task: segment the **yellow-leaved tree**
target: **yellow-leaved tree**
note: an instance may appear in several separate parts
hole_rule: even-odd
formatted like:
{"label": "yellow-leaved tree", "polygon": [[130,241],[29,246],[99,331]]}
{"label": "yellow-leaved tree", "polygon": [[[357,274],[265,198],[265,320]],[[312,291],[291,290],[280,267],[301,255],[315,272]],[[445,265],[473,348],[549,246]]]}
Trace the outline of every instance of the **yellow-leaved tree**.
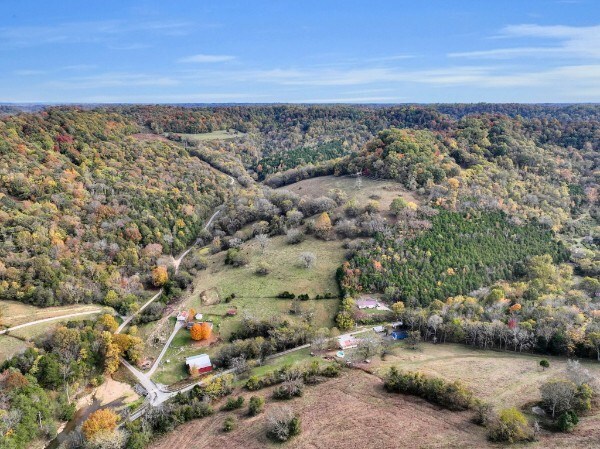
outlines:
{"label": "yellow-leaved tree", "polygon": [[106,408],[93,412],[83,424],[82,427],[82,431],[86,439],[89,440],[93,438],[98,432],[110,432],[115,431],[119,417],[115,412],[110,409]]}

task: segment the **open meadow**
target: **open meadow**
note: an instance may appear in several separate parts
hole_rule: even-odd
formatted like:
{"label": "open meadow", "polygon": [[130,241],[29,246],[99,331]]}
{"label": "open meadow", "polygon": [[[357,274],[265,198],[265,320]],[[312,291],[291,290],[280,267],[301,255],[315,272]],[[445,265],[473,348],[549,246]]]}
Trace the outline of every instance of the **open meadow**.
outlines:
{"label": "open meadow", "polygon": [[[273,237],[263,254],[255,241],[246,242],[240,249],[250,258],[248,265],[236,268],[225,264],[224,252],[207,256],[208,267],[196,276],[193,286],[178,308],[182,310],[192,309],[203,314],[204,318],[213,322],[213,331],[219,339],[209,346],[191,340],[189,331],[184,328],[178,331],[154,376],[155,380],[166,385],[188,377],[183,363],[185,357],[202,352],[211,354],[218,350],[219,343],[228,340],[232,332],[236,330],[242,317],[248,315],[266,319],[284,317],[289,320],[297,319],[290,313],[292,300],[276,298],[280,292],[289,291],[295,294],[308,294],[310,298],[328,293],[338,296],[338,288],[334,274],[343,261],[343,249],[340,241],[322,241],[311,237],[297,245],[287,245],[283,236]],[[339,300],[336,298],[300,301],[300,312],[312,312],[315,327],[332,327]],[[309,269],[301,267],[299,261],[300,254],[306,251],[314,253],[317,258],[315,266]],[[155,325],[166,329],[172,329],[172,323],[163,322],[158,324],[151,323],[140,327],[143,336],[148,336],[156,331]],[[260,261],[266,261],[273,269],[266,277],[256,274],[256,268]],[[237,316],[227,316],[227,310],[236,309]],[[158,351],[151,348],[147,355],[152,356]],[[202,298],[209,298],[210,305],[206,303]],[[234,293],[235,298],[224,301]],[[164,336],[168,333],[161,331]]]}
{"label": "open meadow", "polygon": [[178,133],[173,133],[185,140],[192,142],[197,142],[217,140],[228,140],[242,137],[246,134],[236,130],[218,130],[213,132],[192,134]]}
{"label": "open meadow", "polygon": [[340,177],[334,176],[324,176],[303,180],[280,188],[280,190],[288,190],[300,195],[314,198],[322,196],[331,190],[338,189],[344,192],[347,196],[349,201],[352,200],[363,207],[373,200],[379,202],[382,212],[388,211],[391,203],[394,199],[400,196],[406,200],[411,202],[420,203],[418,196],[413,192],[409,191],[397,182],[361,177],[360,187],[357,186],[357,179],[354,177],[344,176]]}

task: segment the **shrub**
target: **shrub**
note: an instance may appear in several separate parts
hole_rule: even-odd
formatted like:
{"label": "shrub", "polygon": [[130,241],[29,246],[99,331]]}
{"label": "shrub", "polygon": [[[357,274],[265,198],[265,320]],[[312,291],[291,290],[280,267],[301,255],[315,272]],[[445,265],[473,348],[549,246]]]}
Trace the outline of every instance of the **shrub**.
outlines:
{"label": "shrub", "polygon": [[559,416],[557,423],[557,428],[562,432],[571,432],[579,422],[579,419],[576,413],[572,411],[566,411]]}
{"label": "shrub", "polygon": [[340,365],[336,363],[333,363],[328,365],[321,371],[321,375],[331,378],[339,376],[341,369]]}
{"label": "shrub", "polygon": [[266,262],[262,261],[258,265],[255,272],[259,275],[264,276],[268,275],[272,270],[272,269],[271,265]]}
{"label": "shrub", "polygon": [[415,372],[399,372],[395,367],[391,367],[385,379],[384,386],[387,391],[397,393],[411,394],[422,398],[428,401],[442,406],[452,410],[465,410],[471,408],[474,404],[472,392],[466,388],[463,384],[457,381],[453,382],[447,382],[440,378],[427,376],[421,373]]}
{"label": "shrub", "polygon": [[235,429],[237,424],[235,418],[232,416],[228,416],[225,420],[223,426],[223,431],[225,432],[229,432]]}
{"label": "shrub", "polygon": [[278,294],[277,297],[277,298],[284,299],[294,299],[296,295],[287,291],[285,291],[283,292]]}
{"label": "shrub", "polygon": [[505,442],[512,443],[532,440],[533,436],[532,432],[524,415],[515,408],[509,408],[501,411],[498,417],[491,423],[488,436],[492,441],[499,442]]}
{"label": "shrub", "polygon": [[543,359],[539,361],[540,368],[541,366],[543,370],[548,369],[550,365],[548,361],[549,360]]}
{"label": "shrub", "polygon": [[240,249],[236,248],[232,248],[227,251],[225,260],[225,264],[231,265],[235,267],[240,267],[248,264],[249,260],[247,255],[243,253]]}
{"label": "shrub", "polygon": [[270,411],[267,416],[267,423],[266,432],[268,437],[273,440],[279,442],[283,442],[288,441],[291,437],[300,434],[300,421],[298,417],[294,415],[293,411],[288,407],[279,407]]}
{"label": "shrub", "polygon": [[307,294],[300,294],[299,296],[298,294],[298,299],[302,301],[305,301],[310,299],[309,295]]}
{"label": "shrub", "polygon": [[286,241],[288,244],[295,245],[300,243],[304,241],[306,238],[305,234],[299,230],[295,229],[294,229],[287,231],[286,237]]}
{"label": "shrub", "polygon": [[265,402],[264,398],[259,396],[252,396],[249,401],[248,414],[251,416],[255,416],[259,414],[264,410],[264,406]]}
{"label": "shrub", "polygon": [[226,403],[223,407],[223,410],[230,411],[241,408],[242,407],[244,403],[244,399],[241,395],[236,398],[228,398]]}

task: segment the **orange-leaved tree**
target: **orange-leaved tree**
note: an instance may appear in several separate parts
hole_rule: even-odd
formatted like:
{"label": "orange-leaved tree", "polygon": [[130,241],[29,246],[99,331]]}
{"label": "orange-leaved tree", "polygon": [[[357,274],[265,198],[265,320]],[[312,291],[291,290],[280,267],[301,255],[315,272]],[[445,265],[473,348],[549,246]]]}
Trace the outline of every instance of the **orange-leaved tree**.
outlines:
{"label": "orange-leaved tree", "polygon": [[100,431],[115,431],[119,417],[117,414],[110,409],[106,408],[93,412],[83,424],[82,427],[82,431],[86,439],[89,440]]}
{"label": "orange-leaved tree", "polygon": [[198,341],[203,339],[203,332],[202,325],[199,323],[194,323],[190,330],[190,335],[192,339]]}
{"label": "orange-leaved tree", "polygon": [[211,335],[212,330],[210,325],[208,322],[204,322],[201,324],[202,338],[203,339],[208,339],[212,336]]}

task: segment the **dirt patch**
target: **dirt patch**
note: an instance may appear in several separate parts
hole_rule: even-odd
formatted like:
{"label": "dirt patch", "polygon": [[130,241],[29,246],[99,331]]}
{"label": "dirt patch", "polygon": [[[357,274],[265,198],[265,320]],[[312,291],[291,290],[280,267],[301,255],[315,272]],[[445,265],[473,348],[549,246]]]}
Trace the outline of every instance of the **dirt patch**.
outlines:
{"label": "dirt patch", "polygon": [[129,403],[137,400],[139,396],[129,384],[117,381],[109,377],[101,386],[97,388],[94,394],[95,398],[101,402],[101,405],[105,405],[115,401],[121,398],[123,403]]}

